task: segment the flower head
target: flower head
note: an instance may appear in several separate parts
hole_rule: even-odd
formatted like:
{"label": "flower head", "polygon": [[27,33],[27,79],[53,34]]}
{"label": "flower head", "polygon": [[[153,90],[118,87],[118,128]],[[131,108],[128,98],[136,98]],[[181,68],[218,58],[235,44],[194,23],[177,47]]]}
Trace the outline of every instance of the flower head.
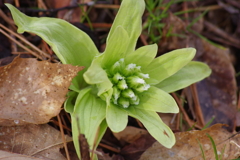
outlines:
{"label": "flower head", "polygon": [[[179,109],[175,101],[167,92],[172,92],[185,87],[208,76],[211,72],[207,65],[199,62],[190,62],[193,58],[196,52],[194,48],[179,49],[155,58],[158,49],[156,44],[144,46],[135,50],[137,40],[142,30],[142,15],[145,8],[145,4],[144,0],[123,0],[117,15],[109,33],[106,44],[106,48],[103,53],[99,53],[90,38],[83,32],[63,20],[51,18],[34,18],[24,15],[11,5],[7,4],[12,13],[14,21],[18,26],[18,32],[22,33],[25,31],[32,32],[42,37],[52,48],[63,64],[81,65],[86,67],[72,82],[71,90],[65,103],[65,109],[71,114],[72,120],[73,139],[77,151],[79,150],[78,137],[80,127],[81,133],[85,135],[91,148],[93,147],[95,136],[98,131],[98,127],[100,127],[99,132],[98,142],[108,126],[113,132],[120,132],[126,127],[129,115],[140,120],[152,136],[162,144],[169,148],[173,146],[175,142],[175,138],[170,128],[164,124],[156,112],[171,113],[178,113]],[[194,73],[199,70],[199,74]],[[187,78],[192,75],[191,79]],[[188,68],[195,68],[190,70]]]}

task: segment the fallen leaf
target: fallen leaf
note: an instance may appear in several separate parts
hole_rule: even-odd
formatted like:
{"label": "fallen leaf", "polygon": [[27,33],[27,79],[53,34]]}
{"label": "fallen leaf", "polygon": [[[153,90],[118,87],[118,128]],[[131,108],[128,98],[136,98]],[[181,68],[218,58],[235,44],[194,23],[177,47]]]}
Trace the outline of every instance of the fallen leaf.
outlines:
{"label": "fallen leaf", "polygon": [[203,61],[209,65],[212,70],[212,74],[207,78],[201,82],[197,83],[197,89],[203,116],[204,116],[205,123],[209,122],[213,117],[215,117],[212,124],[221,123],[227,124],[229,126],[229,130],[232,131],[235,129],[237,108],[236,106],[237,100],[237,86],[235,78],[235,71],[231,62],[229,55],[230,53],[228,49],[221,49],[208,43],[203,40],[202,45],[204,50],[202,54],[197,58],[202,61]]}
{"label": "fallen leaf", "polygon": [[127,126],[123,131],[116,133],[113,132],[113,134],[119,141],[123,143],[125,142],[129,143],[133,143],[135,140],[139,138],[143,135],[147,134],[148,132],[144,129],[138,128],[131,126]]}
{"label": "fallen leaf", "polygon": [[223,150],[222,156],[222,160],[227,160],[237,158],[240,156],[240,149],[238,145],[240,142],[240,134],[233,134],[224,129],[224,125],[220,124],[216,124],[211,127],[206,129],[202,131],[196,130],[192,131],[175,133],[176,139],[176,144],[171,148],[173,149],[168,149],[163,146],[158,142],[156,142],[141,155],[140,160],[188,160],[186,159],[196,160],[203,159],[201,150],[200,145],[201,144],[204,151],[205,156],[206,160],[215,160],[215,156],[212,144],[207,134],[211,136],[214,141],[216,145],[218,155],[220,156]]}
{"label": "fallen leaf", "polygon": [[[66,160],[66,158],[59,152],[60,148],[64,146],[63,145],[61,134],[59,131],[50,126],[46,124],[41,125],[29,124],[28,125],[16,126],[8,126],[0,127],[0,150],[16,153],[24,155],[46,159],[48,159]],[[71,141],[71,137],[65,136],[66,141]]]}
{"label": "fallen leaf", "polygon": [[46,61],[38,61],[32,58],[23,59],[23,58],[16,57],[13,62],[8,65],[1,67],[0,68],[0,125],[18,125],[28,123],[40,124],[47,123],[51,118],[55,116],[60,112],[63,102],[65,101],[67,92],[72,80],[83,67],[79,67],[70,65],[66,65],[55,63],[50,63]]}
{"label": "fallen leaf", "polygon": [[240,111],[237,112],[236,125],[238,127],[240,127]]}
{"label": "fallen leaf", "polygon": [[20,160],[41,160],[43,159],[35,158],[19,154],[9,152],[5,151],[1,151],[0,149],[0,159],[5,160],[17,160],[15,159]]}
{"label": "fallen leaf", "polygon": [[[126,146],[122,149],[120,153],[124,158],[126,160],[139,160],[139,158],[142,154],[142,153],[146,151],[146,149],[148,149],[156,140],[148,133],[149,134],[145,134],[141,135],[141,137],[137,139],[132,143]],[[154,160],[153,158],[152,160]]]}

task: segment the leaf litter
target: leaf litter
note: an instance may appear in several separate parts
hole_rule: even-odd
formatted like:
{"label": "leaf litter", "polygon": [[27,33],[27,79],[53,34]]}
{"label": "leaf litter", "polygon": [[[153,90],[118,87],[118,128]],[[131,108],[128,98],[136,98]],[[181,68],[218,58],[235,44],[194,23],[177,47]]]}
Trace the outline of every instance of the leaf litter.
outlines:
{"label": "leaf litter", "polygon": [[176,142],[175,146],[171,149],[167,149],[157,142],[156,142],[142,154],[140,160],[185,160],[189,159],[194,160],[198,160],[203,159],[199,142],[203,147],[204,154],[207,160],[215,160],[215,156],[211,142],[207,134],[209,134],[213,139],[216,145],[218,156],[222,156],[222,160],[226,160],[233,159],[240,156],[240,149],[238,145],[236,145],[240,143],[240,134],[234,134],[230,133],[226,130],[222,124],[216,124],[211,127],[201,131],[197,130],[175,133],[176,138]]}
{"label": "leaf litter", "polygon": [[[21,155],[26,155],[30,157],[35,157],[43,159],[53,159],[64,160],[66,159],[59,151],[62,146],[63,148],[63,144],[61,134],[59,131],[47,124],[36,125],[34,124],[27,124],[29,125],[13,126],[4,126],[0,127],[0,150],[10,152],[21,154],[14,158],[17,159],[23,156]],[[72,141],[70,137],[69,136],[65,136],[66,141],[68,142]]]}
{"label": "leaf litter", "polygon": [[0,123],[1,126],[8,125],[19,125],[28,123],[39,124],[47,123],[53,117],[59,114],[61,107],[65,100],[67,92],[72,80],[83,67],[78,67],[70,65],[65,65],[56,63],[52,63],[45,61],[37,61],[37,59],[31,58],[27,58],[27,59],[16,57],[13,62],[7,65],[0,68],[0,118],[1,116]]}

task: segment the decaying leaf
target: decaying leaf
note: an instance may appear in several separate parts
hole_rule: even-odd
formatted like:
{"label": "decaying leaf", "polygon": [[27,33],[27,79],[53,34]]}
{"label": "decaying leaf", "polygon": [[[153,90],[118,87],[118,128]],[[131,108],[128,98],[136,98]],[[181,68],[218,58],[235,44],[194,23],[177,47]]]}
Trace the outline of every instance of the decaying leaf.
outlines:
{"label": "decaying leaf", "polygon": [[139,138],[129,145],[125,146],[121,151],[120,153],[123,157],[124,155],[125,160],[139,160],[140,156],[150,147],[151,147],[154,142],[156,142],[156,140],[149,134],[144,134]]}
{"label": "decaying leaf", "polygon": [[16,160],[14,159],[21,160],[43,160],[41,159],[35,158],[24,155],[13,153],[5,151],[1,151],[0,149],[0,159],[9,160]]}
{"label": "decaying leaf", "polygon": [[83,67],[78,67],[70,65],[66,65],[54,63],[50,63],[46,61],[38,61],[32,58],[24,59],[16,57],[13,62],[8,65],[1,67],[0,68],[0,125],[14,125],[18,124],[31,123],[38,124],[47,123],[49,119],[57,115],[61,109],[61,107],[66,98],[67,93],[73,77],[75,77],[79,71],[83,69]]}
{"label": "decaying leaf", "polygon": [[[16,126],[8,126],[0,127],[0,150],[16,153],[18,153],[24,155],[46,159],[50,159],[65,160],[66,158],[59,152],[60,148],[64,146],[63,145],[61,134],[60,132],[50,126],[46,124],[41,125],[29,124],[28,125]],[[70,137],[66,136],[66,142],[71,141]]]}
{"label": "decaying leaf", "polygon": [[237,105],[236,107],[237,101],[237,86],[235,78],[235,71],[229,57],[230,53],[228,49],[221,49],[211,45],[208,43],[203,41],[202,44],[204,50],[202,54],[199,58],[202,61],[206,62],[212,69],[212,73],[210,77],[197,84],[198,96],[199,96],[202,113],[204,117],[205,123],[209,122],[214,116],[215,118],[211,124],[219,123],[223,123],[229,125],[229,130],[232,131],[235,129],[236,121]]}
{"label": "decaying leaf", "polygon": [[114,136],[121,142],[121,141],[129,143],[133,143],[135,140],[139,138],[143,135],[148,133],[147,130],[134,127],[130,126],[127,126],[123,131],[116,133],[113,132]]}
{"label": "decaying leaf", "polygon": [[206,129],[202,131],[196,131],[180,132],[175,134],[176,138],[176,143],[172,149],[168,149],[162,146],[160,143],[156,142],[148,149],[141,156],[140,160],[163,160],[161,159],[168,160],[185,160],[189,159],[194,160],[199,160],[203,159],[201,150],[200,145],[201,143],[205,155],[205,159],[210,160],[215,160],[215,155],[213,149],[212,143],[207,135],[208,134],[212,137],[216,145],[218,156],[222,155],[222,160],[227,160],[236,158],[240,156],[240,147],[236,144],[240,144],[240,135],[238,134],[233,135],[233,134],[228,132],[221,124],[216,124],[211,127]]}

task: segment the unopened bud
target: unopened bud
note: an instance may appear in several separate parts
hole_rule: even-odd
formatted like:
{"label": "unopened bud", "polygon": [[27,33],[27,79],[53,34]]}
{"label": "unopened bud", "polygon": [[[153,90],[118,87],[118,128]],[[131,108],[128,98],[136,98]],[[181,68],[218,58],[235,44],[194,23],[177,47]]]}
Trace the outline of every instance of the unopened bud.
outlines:
{"label": "unopened bud", "polygon": [[122,106],[124,108],[128,108],[130,104],[128,99],[126,98],[120,97],[118,101],[118,104]]}
{"label": "unopened bud", "polygon": [[126,77],[123,77],[120,73],[116,73],[116,75],[115,73],[112,79],[114,83],[118,83],[119,81],[124,79]]}
{"label": "unopened bud", "polygon": [[147,91],[150,87],[150,85],[148,84],[142,84],[144,85],[139,86],[141,87],[135,88],[136,91],[141,92]]}
{"label": "unopened bud", "polygon": [[125,80],[123,79],[124,80],[120,80],[117,85],[119,89],[123,90],[128,88],[128,86]]}
{"label": "unopened bud", "polygon": [[135,88],[142,84],[146,84],[145,83],[144,79],[140,78],[137,76],[131,76],[133,77],[129,77],[126,79],[128,83],[130,86],[130,87]]}
{"label": "unopened bud", "polygon": [[122,96],[126,97],[127,98],[134,98],[135,96],[134,92],[130,89],[127,89],[122,91]]}

